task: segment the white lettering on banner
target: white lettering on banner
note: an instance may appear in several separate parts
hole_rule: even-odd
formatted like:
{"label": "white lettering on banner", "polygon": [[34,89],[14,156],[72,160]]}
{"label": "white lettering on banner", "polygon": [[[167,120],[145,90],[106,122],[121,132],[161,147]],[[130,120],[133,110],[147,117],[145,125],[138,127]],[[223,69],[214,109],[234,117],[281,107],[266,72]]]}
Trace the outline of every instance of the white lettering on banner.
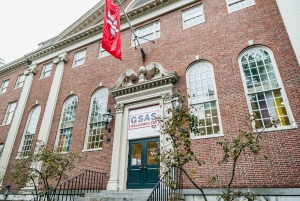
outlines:
{"label": "white lettering on banner", "polygon": [[107,13],[107,22],[110,26],[110,31],[111,35],[115,36],[115,35],[119,30],[117,28],[117,23],[118,23],[116,19],[112,16],[111,15],[109,11]]}
{"label": "white lettering on banner", "polygon": [[129,130],[142,128],[149,127],[155,128],[156,127],[158,123],[157,119],[159,111],[157,110],[158,111],[154,111],[140,114],[130,115],[130,125]]}

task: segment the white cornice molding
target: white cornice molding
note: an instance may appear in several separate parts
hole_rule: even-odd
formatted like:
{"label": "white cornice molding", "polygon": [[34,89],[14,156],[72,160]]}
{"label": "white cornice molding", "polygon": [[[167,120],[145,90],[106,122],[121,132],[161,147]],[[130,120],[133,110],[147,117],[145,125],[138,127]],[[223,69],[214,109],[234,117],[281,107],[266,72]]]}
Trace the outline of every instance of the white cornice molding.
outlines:
{"label": "white cornice molding", "polygon": [[147,92],[152,89],[157,87],[161,87],[165,85],[169,85],[174,83],[179,77],[176,71],[169,71],[163,68],[160,64],[156,62],[153,62],[148,65],[147,66],[146,68],[151,75],[154,76],[151,80],[143,80],[143,82],[138,82],[136,85],[131,82],[137,79],[136,73],[131,69],[129,69],[122,73],[116,83],[109,89],[111,92],[115,97],[122,96],[140,91],[147,91]]}
{"label": "white cornice molding", "polygon": [[[67,47],[72,45],[72,48],[75,49],[73,44],[85,39],[90,38],[92,39],[85,44],[101,39],[102,35],[103,22],[98,23],[86,29],[73,34],[74,35],[67,36],[73,28],[80,24],[84,19],[89,17],[88,15],[96,11],[103,10],[104,8],[103,1],[101,1],[87,13],[73,24],[61,34],[53,39],[51,42],[40,48],[34,51],[29,53],[18,59],[5,65],[0,68],[0,77],[6,75],[10,73],[26,67],[26,58],[28,58],[34,62],[39,59],[43,57],[46,59],[43,60],[52,59],[44,56],[52,54],[57,51],[61,50],[65,51]],[[177,9],[184,6],[197,1],[198,0],[155,0],[133,10],[126,12],[133,26],[151,19],[173,10]],[[124,13],[122,13],[121,18],[121,30],[123,31],[129,28],[129,26],[125,19]],[[92,37],[99,33],[99,37]],[[67,49],[67,51],[71,51],[73,49]],[[66,36],[66,38],[62,38]],[[60,38],[60,40],[56,39]]]}

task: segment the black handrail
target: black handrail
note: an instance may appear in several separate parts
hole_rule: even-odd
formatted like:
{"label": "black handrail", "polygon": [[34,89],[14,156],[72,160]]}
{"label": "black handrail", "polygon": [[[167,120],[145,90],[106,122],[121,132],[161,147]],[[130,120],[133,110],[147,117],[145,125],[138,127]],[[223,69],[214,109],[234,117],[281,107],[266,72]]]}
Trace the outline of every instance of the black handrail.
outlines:
{"label": "black handrail", "polygon": [[[174,167],[172,167],[170,172],[169,175],[164,175],[159,181],[156,185],[151,193],[148,198],[147,201],[168,201],[168,197],[169,199],[172,195],[173,194],[180,195],[181,197],[182,193],[183,185],[182,172],[183,172],[180,168]],[[169,180],[170,179],[172,179],[172,183],[176,186],[174,186],[172,188],[168,186]]]}
{"label": "black handrail", "polygon": [[101,191],[99,190],[104,190],[105,187],[103,182],[106,175],[105,173],[98,172],[87,170],[84,171],[84,172],[51,189],[44,192],[43,193],[36,196],[30,200],[28,201],[74,201],[75,196],[76,197],[82,197],[87,193],[97,193]]}

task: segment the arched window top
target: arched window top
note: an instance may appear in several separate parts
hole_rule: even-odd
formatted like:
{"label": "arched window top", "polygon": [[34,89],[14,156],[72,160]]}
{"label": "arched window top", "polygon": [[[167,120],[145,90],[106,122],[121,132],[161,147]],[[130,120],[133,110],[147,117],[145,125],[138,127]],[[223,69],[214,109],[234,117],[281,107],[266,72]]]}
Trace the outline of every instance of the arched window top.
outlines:
{"label": "arched window top", "polygon": [[216,86],[214,76],[213,66],[209,62],[205,61],[201,61],[193,64],[187,69],[187,82],[189,97],[189,105],[194,109],[193,114],[197,116],[199,120],[199,133],[194,133],[191,135],[195,138],[202,138],[219,136],[223,136],[222,132],[219,109],[218,106],[216,90]]}
{"label": "arched window top", "polygon": [[241,58],[241,63],[246,84],[248,93],[264,91],[279,88],[279,84],[277,78],[276,73],[274,69],[274,63],[273,59],[265,48],[252,48],[242,53]]}
{"label": "arched window top", "polygon": [[70,147],[71,137],[72,139],[73,128],[77,106],[78,100],[77,96],[70,96],[65,102],[63,106],[62,114],[61,118],[60,127],[59,133],[56,141],[56,145],[59,151],[62,152],[68,152]]}
{"label": "arched window top", "polygon": [[42,108],[38,105],[37,105],[33,107],[30,112],[27,123],[24,133],[21,145],[19,151],[19,156],[24,157],[28,156],[29,152],[30,152],[34,136],[34,134],[35,134],[38,122],[41,109]]}
{"label": "arched window top", "polygon": [[261,46],[251,47],[242,52],[239,57],[239,63],[248,104],[250,114],[253,114],[255,118],[255,129],[262,129],[267,128],[269,129],[271,121],[275,119],[279,120],[278,127],[293,128],[295,125],[291,111],[283,86],[273,53],[269,48]]}
{"label": "arched window top", "polygon": [[188,72],[187,70],[188,78],[188,86],[189,90],[190,102],[191,104],[195,103],[208,101],[217,99],[216,98],[215,91],[215,83],[214,78],[213,69],[212,65],[209,62],[203,61],[196,63],[189,67]]}
{"label": "arched window top", "polygon": [[63,114],[61,122],[61,129],[66,128],[73,127],[77,105],[78,100],[77,96],[71,96],[73,97],[69,97],[65,102],[63,108]]}

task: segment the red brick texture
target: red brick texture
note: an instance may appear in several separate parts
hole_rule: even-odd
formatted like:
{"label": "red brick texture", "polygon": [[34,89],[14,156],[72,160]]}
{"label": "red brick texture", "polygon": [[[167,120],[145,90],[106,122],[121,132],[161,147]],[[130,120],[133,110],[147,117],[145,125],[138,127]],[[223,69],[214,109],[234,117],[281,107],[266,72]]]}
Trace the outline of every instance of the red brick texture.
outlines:
{"label": "red brick texture", "polygon": [[[299,96],[300,73],[298,64],[275,0],[255,0],[256,5],[228,14],[225,0],[202,0],[205,22],[183,30],[181,11],[198,3],[170,12],[150,21],[160,20],[161,36],[153,43],[144,43],[143,47],[146,54],[146,61],[144,65],[139,51],[130,46],[131,30],[122,31],[122,46],[123,62],[109,56],[98,60],[100,40],[69,52],[55,110],[48,142],[49,146],[54,146],[64,101],[71,95],[71,90],[78,98],[78,102],[71,143],[70,150],[79,152],[83,150],[91,98],[94,91],[99,87],[99,83],[108,88],[113,86],[121,73],[130,68],[138,73],[139,67],[154,62],[160,63],[166,70],[176,70],[180,77],[174,86],[183,93],[186,93],[186,68],[195,61],[195,56],[200,54],[200,59],[207,60],[213,65],[215,76],[224,137],[194,140],[193,147],[206,164],[199,168],[197,180],[203,187],[213,187],[207,183],[211,174],[220,173],[222,179],[229,178],[230,165],[217,165],[222,155],[221,148],[215,144],[220,139],[233,137],[239,129],[245,127],[245,120],[249,112],[238,63],[239,54],[248,46],[248,41],[253,40],[255,44],[266,46],[273,51],[289,102],[297,125],[300,123]],[[300,187],[300,133],[299,129],[291,129],[268,132],[263,135],[264,154],[268,155],[268,160],[264,160],[262,156],[245,155],[239,160],[234,187]],[[38,68],[39,72],[35,76],[8,168],[15,162],[15,158],[29,113],[37,100],[42,108],[36,133],[38,133],[55,70],[55,64],[50,77],[39,80],[39,74],[42,68],[42,63]],[[72,175],[87,169],[110,173],[114,128],[111,129],[112,142],[106,142],[105,137],[102,150],[82,153],[85,158],[84,162],[78,163]],[[0,114],[2,118],[5,113],[8,102],[18,100],[21,90],[13,90],[12,87],[19,73],[16,72],[4,77],[0,77],[0,81],[7,79],[11,80],[7,94],[0,95]],[[83,48],[87,48],[85,64],[72,69],[74,53]],[[108,107],[114,112],[115,98],[109,93]],[[0,127],[0,135],[2,142],[9,127]],[[111,127],[116,123],[112,120]]]}

